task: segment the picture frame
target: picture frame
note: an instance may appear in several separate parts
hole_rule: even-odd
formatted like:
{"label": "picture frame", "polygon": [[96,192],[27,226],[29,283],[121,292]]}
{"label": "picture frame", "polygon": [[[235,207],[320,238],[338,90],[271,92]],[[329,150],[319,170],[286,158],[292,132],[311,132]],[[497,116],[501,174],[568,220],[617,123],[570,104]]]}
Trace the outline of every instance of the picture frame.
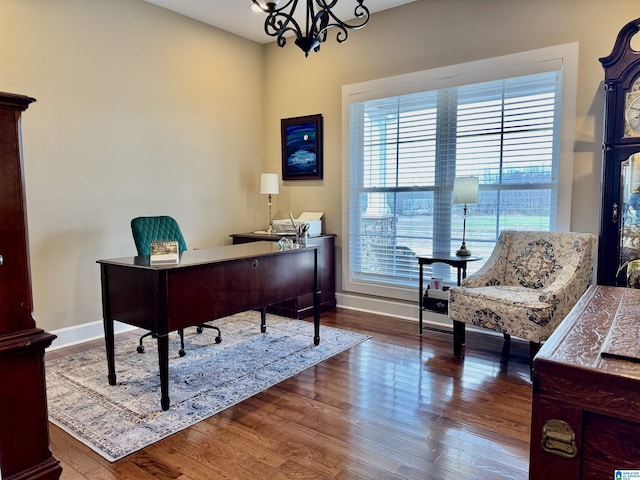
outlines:
{"label": "picture frame", "polygon": [[282,180],[310,180],[323,178],[323,117],[321,113],[312,115],[281,119],[282,166]]}

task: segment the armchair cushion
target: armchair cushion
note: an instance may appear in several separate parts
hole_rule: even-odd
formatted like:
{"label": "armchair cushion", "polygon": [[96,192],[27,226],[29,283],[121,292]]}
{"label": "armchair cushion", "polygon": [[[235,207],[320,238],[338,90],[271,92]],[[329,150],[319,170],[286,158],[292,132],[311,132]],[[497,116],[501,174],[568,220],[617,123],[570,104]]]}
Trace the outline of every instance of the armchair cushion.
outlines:
{"label": "armchair cushion", "polygon": [[450,288],[449,317],[454,321],[472,324],[539,343],[551,334],[591,283],[596,241],[595,235],[579,233],[503,231],[490,257],[480,270],[463,281],[462,286]]}

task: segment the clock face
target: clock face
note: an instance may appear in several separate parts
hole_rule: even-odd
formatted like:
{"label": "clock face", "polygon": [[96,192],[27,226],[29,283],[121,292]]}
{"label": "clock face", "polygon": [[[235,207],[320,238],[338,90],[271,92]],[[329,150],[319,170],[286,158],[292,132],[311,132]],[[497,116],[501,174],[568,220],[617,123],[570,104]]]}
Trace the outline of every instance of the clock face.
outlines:
{"label": "clock face", "polygon": [[625,136],[640,136],[640,96],[635,96],[628,104],[625,110]]}

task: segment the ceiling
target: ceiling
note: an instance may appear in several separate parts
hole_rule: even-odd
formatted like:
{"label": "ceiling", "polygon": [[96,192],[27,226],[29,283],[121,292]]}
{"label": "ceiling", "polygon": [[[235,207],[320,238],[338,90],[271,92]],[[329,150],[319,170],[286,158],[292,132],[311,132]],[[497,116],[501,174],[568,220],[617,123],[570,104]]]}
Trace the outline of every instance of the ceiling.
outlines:
{"label": "ceiling", "polygon": [[[262,44],[274,41],[273,37],[267,36],[264,32],[264,21],[267,14],[251,11],[251,0],[144,0],[148,2],[235,34]],[[365,0],[363,4],[373,13],[415,1],[416,0]],[[353,18],[353,11],[357,4],[355,0],[340,0],[334,10],[339,19],[346,20]],[[305,3],[301,2],[298,11]]]}

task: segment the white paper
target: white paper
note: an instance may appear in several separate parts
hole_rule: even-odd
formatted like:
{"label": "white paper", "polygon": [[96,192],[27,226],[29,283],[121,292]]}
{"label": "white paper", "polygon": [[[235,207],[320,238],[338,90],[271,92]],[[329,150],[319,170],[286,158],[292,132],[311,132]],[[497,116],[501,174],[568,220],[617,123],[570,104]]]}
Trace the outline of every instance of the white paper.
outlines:
{"label": "white paper", "polygon": [[324,214],[323,212],[302,212],[297,220],[299,222],[314,221],[321,220]]}

